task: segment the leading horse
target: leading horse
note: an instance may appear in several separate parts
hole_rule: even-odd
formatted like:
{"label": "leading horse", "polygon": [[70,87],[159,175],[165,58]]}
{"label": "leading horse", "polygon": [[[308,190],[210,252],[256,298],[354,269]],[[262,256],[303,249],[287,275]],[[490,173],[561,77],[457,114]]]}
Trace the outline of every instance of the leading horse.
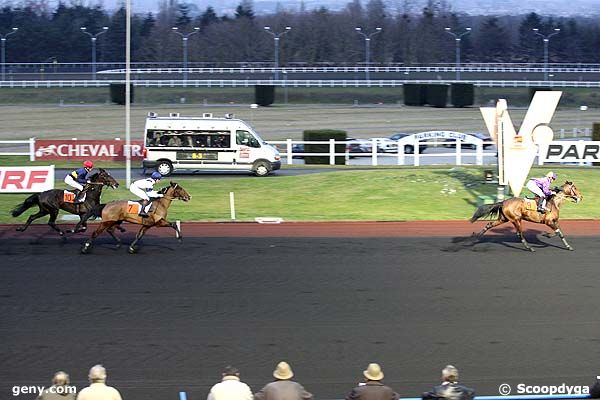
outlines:
{"label": "leading horse", "polygon": [[109,172],[103,169],[99,169],[99,172],[95,173],[89,177],[88,182],[83,186],[86,192],[86,196],[84,201],[80,203],[69,202],[65,201],[63,189],[53,189],[40,193],[36,193],[30,196],[21,204],[14,208],[11,212],[12,217],[17,217],[31,207],[38,206],[38,212],[30,216],[25,224],[16,228],[17,231],[25,231],[33,221],[46,215],[50,215],[48,225],[58,232],[60,236],[64,236],[65,232],[60,229],[55,223],[61,209],[79,216],[82,229],[85,230],[86,226],[83,217],[100,203],[100,197],[104,186],[108,186],[114,189],[119,186],[118,182],[111,176]]}
{"label": "leading horse", "polygon": [[490,229],[508,222],[513,224],[517,232],[517,236],[526,248],[531,251],[535,251],[524,238],[522,224],[522,220],[548,225],[555,233],[545,235],[548,237],[559,235],[563,243],[568,250],[573,250],[573,247],[569,245],[560,227],[559,220],[560,209],[565,200],[571,200],[578,203],[582,200],[583,196],[574,183],[567,180],[548,201],[547,204],[548,211],[545,213],[540,213],[537,209],[536,203],[532,200],[515,197],[489,205],[483,205],[477,208],[469,222],[474,222],[480,218],[496,216],[496,220],[488,222],[485,226],[475,237],[480,238]]}
{"label": "leading horse", "polygon": [[[181,233],[176,223],[169,222],[166,218],[172,200],[179,199],[187,202],[192,198],[185,189],[175,182],[170,182],[170,185],[160,191],[164,196],[153,201],[150,211],[149,217],[142,217],[138,215],[138,209],[133,210],[127,200],[114,201],[97,206],[93,211],[85,216],[84,220],[93,215],[102,217],[102,222],[85,243],[81,249],[81,253],[85,254],[90,251],[93,242],[102,232],[106,230],[112,235],[111,230],[118,226],[125,221],[135,224],[142,225],[136,236],[135,240],[131,244],[128,249],[129,253],[133,254],[137,252],[136,244],[144,235],[147,230],[153,227],[172,227],[176,232],[177,238],[181,244],[182,238]],[[120,247],[120,240],[113,235],[119,245]]]}

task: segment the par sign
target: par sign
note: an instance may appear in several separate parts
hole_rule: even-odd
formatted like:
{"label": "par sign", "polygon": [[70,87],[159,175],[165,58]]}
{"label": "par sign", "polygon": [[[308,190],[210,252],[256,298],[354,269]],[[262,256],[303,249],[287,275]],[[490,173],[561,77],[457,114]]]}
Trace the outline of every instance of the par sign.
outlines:
{"label": "par sign", "polygon": [[543,159],[544,162],[564,162],[568,163],[573,162],[596,162],[600,161],[600,141],[554,141],[540,146],[540,155]]}

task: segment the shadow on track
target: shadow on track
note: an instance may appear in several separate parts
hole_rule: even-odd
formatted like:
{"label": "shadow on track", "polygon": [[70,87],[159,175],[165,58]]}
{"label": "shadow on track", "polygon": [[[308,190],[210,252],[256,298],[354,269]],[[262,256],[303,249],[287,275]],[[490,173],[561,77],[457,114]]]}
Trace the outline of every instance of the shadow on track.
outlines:
{"label": "shadow on track", "polygon": [[[495,245],[501,245],[507,248],[521,252],[530,252],[521,246],[521,242],[515,239],[512,235],[508,235],[511,229],[507,229],[501,235],[495,236],[480,237],[474,233],[470,236],[453,237],[451,240],[451,245],[440,248],[444,252],[456,252],[463,251],[484,252],[493,251]],[[561,246],[557,245],[540,240],[539,235],[544,236],[545,234],[540,231],[534,230],[526,235],[527,241],[537,249],[548,248],[565,249]]]}

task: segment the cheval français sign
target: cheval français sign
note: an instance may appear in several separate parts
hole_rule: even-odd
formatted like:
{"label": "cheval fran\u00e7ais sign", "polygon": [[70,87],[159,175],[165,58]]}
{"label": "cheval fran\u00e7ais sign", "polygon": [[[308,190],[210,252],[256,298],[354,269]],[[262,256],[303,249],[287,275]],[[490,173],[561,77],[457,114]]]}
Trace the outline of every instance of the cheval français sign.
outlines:
{"label": "cheval fran\u00e7ais sign", "polygon": [[54,188],[54,166],[40,166],[38,167],[0,167],[0,193],[15,193],[42,192]]}
{"label": "cheval fran\u00e7ais sign", "polygon": [[[35,160],[62,160],[66,159],[75,160],[83,160],[87,159],[98,160],[111,161],[125,160],[126,156],[125,150],[125,142],[118,140],[35,140]],[[143,157],[142,152],[144,144],[140,141],[132,141],[131,148],[131,159],[140,161]]]}

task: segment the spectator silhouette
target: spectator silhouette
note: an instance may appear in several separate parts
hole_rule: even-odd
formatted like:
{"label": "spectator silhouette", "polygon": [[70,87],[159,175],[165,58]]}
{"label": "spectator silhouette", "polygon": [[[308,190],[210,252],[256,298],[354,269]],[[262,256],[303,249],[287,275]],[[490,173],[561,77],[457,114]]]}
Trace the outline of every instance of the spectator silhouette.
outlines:
{"label": "spectator silhouette", "polygon": [[282,361],[277,366],[273,374],[276,379],[275,381],[267,384],[258,392],[254,394],[254,400],[313,400],[313,395],[305,390],[301,384],[291,380],[294,374],[290,366],[287,362]]}
{"label": "spectator silhouette", "polygon": [[231,366],[226,366],[222,374],[222,381],[214,385],[211,389],[207,398],[207,400],[252,400],[253,398],[252,393],[248,385],[240,381],[240,375],[238,369]]}
{"label": "spectator silhouette", "polygon": [[457,368],[451,365],[447,365],[442,372],[442,383],[434,387],[432,391],[423,393],[421,398],[424,400],[434,400],[438,399],[457,400],[472,400],[475,395],[474,390],[458,384],[458,380],[459,374]]}
{"label": "spectator silhouette", "polygon": [[360,384],[356,387],[346,396],[346,400],[399,400],[399,395],[393,389],[385,385],[381,381],[384,376],[380,366],[374,362],[368,365],[368,369],[362,372],[366,380],[365,382]]}
{"label": "spectator silhouette", "polygon": [[122,400],[121,396],[117,389],[106,385],[106,380],[107,376],[106,369],[101,365],[95,365],[90,369],[88,377],[90,382],[90,385],[79,392],[76,400]]}
{"label": "spectator silhouette", "polygon": [[[38,396],[36,400],[75,400],[75,396],[74,387],[69,386],[70,381],[67,373],[63,371],[59,371],[54,374],[52,381],[52,386],[46,389]],[[73,393],[70,391],[73,390]]]}

